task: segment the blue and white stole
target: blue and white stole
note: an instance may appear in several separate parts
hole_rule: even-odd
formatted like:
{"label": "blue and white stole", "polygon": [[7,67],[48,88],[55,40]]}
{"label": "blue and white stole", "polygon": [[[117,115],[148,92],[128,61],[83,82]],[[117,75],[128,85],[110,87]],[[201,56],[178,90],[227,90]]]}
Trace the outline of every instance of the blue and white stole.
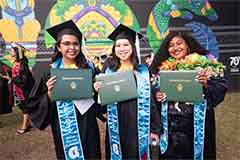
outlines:
{"label": "blue and white stole", "polygon": [[[149,73],[148,69],[145,65],[141,64],[142,65],[139,65],[135,73],[137,81],[138,96],[137,103],[137,121],[138,135],[139,155],[140,159],[150,159],[149,152],[149,147],[150,123],[150,84]],[[122,154],[121,149],[119,132],[118,115],[117,103],[118,102],[107,105],[108,121],[109,138],[111,151],[111,159],[114,160],[121,160],[122,158]],[[114,72],[108,68],[105,73],[108,74]]]}
{"label": "blue and white stole", "polygon": [[[205,120],[206,112],[207,102],[205,99],[201,102],[194,102],[194,141],[194,160],[203,160],[204,146],[205,126]],[[169,102],[166,101],[162,102],[161,111],[162,122],[163,128],[163,133],[160,138],[160,148],[161,154],[164,154],[166,152],[168,145],[168,103]],[[160,87],[160,83],[156,86]]]}
{"label": "blue and white stole", "polygon": [[[68,100],[66,101],[56,101],[57,108],[59,120],[61,135],[65,157],[66,160],[83,160],[84,158],[83,150],[82,148],[80,134],[78,127],[78,125],[76,113],[75,106],[72,100]],[[57,59],[52,65],[52,68],[64,68],[64,65],[61,58]]]}

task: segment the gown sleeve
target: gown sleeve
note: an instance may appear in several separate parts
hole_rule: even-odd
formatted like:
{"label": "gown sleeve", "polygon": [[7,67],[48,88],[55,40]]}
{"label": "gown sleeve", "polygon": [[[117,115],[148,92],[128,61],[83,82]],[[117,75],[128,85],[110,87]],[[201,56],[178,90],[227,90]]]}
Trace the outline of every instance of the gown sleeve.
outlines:
{"label": "gown sleeve", "polygon": [[151,102],[150,117],[151,117],[150,120],[150,124],[151,132],[160,135],[160,134],[162,130],[161,125],[162,127],[161,123],[160,108],[156,107],[158,106],[157,103],[156,103],[154,98],[155,90],[152,89],[153,87],[150,89],[152,90],[151,97]]}
{"label": "gown sleeve", "polygon": [[50,123],[52,110],[54,106],[54,104],[49,98],[47,93],[48,91],[46,84],[46,82],[48,78],[45,76],[44,76],[41,78],[36,80],[34,85],[29,95],[29,97],[27,100],[26,106],[24,107],[26,112],[27,113],[28,113],[30,118],[32,122],[37,128],[41,130],[45,129],[48,125]]}
{"label": "gown sleeve", "polygon": [[208,86],[207,88],[204,92],[208,103],[208,106],[212,107],[216,107],[217,105],[223,101],[228,88],[227,86],[227,82],[225,78],[221,77],[213,77],[208,81]]}

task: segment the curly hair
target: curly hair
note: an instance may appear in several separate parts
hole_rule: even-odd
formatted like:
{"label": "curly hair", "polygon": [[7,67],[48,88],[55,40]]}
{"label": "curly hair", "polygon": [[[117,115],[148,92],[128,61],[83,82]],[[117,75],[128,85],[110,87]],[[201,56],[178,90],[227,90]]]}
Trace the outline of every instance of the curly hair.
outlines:
{"label": "curly hair", "polygon": [[153,61],[150,67],[150,72],[154,74],[158,72],[158,66],[162,64],[161,63],[168,59],[170,56],[168,51],[168,47],[171,40],[175,37],[181,37],[185,41],[189,48],[188,54],[194,53],[194,52],[199,54],[201,55],[205,55],[209,52],[201,46],[192,36],[190,36],[183,32],[177,32],[173,31],[165,38],[155,56],[154,57]]}

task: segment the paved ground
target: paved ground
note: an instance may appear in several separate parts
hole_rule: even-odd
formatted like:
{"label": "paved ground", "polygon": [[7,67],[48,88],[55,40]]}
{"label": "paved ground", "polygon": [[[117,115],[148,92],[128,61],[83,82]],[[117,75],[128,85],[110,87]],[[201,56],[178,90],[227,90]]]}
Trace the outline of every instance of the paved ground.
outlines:
{"label": "paved ground", "polygon": [[[10,114],[0,115],[0,159],[3,160],[51,160],[55,159],[55,153],[53,148],[52,141],[50,134],[49,129],[44,131],[40,131],[36,129],[32,129],[32,131],[20,136],[15,135],[16,128],[20,126],[21,117],[21,113],[18,108],[14,107],[14,112]],[[220,105],[216,109],[217,133],[217,159],[222,160],[239,160],[240,158],[240,108],[240,103],[239,101],[240,97],[240,93],[233,93],[227,95],[225,101]],[[101,131],[102,141],[104,142],[104,124],[99,123]],[[102,151],[104,156],[104,149]]]}

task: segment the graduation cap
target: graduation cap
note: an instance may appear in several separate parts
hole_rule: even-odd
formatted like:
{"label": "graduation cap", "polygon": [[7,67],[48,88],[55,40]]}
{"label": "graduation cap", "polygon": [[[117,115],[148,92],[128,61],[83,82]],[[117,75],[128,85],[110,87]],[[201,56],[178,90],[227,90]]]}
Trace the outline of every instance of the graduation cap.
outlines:
{"label": "graduation cap", "polygon": [[69,31],[74,33],[74,34],[78,36],[79,40],[81,41],[83,54],[86,54],[87,52],[86,43],[85,45],[86,41],[85,43],[86,40],[82,33],[77,26],[72,20],[67,20],[69,21],[66,21],[57,25],[53,26],[52,27],[47,29],[47,31],[57,42],[59,38],[63,35],[67,33],[69,33]]}
{"label": "graduation cap", "polygon": [[126,26],[122,24],[119,24],[117,28],[115,28],[115,30],[107,37],[110,39],[114,41],[118,40],[119,39],[129,39],[133,41],[135,44],[136,40],[136,37],[140,38],[139,39],[143,38],[143,35],[137,32]]}
{"label": "graduation cap", "polygon": [[141,62],[140,53],[140,39],[144,38],[143,37],[143,35],[126,26],[122,24],[119,24],[117,28],[115,28],[115,30],[107,37],[110,39],[114,41],[118,40],[119,39],[126,39],[130,40],[135,43],[136,48],[137,52],[138,60],[139,58],[139,63]]}
{"label": "graduation cap", "polygon": [[76,25],[72,20],[68,20],[68,21],[61,23],[57,25],[53,26],[52,27],[47,29],[46,31],[57,41],[59,37],[63,34],[64,34],[64,31],[69,30],[70,30],[78,35],[81,40],[82,38],[82,34],[81,32]]}

